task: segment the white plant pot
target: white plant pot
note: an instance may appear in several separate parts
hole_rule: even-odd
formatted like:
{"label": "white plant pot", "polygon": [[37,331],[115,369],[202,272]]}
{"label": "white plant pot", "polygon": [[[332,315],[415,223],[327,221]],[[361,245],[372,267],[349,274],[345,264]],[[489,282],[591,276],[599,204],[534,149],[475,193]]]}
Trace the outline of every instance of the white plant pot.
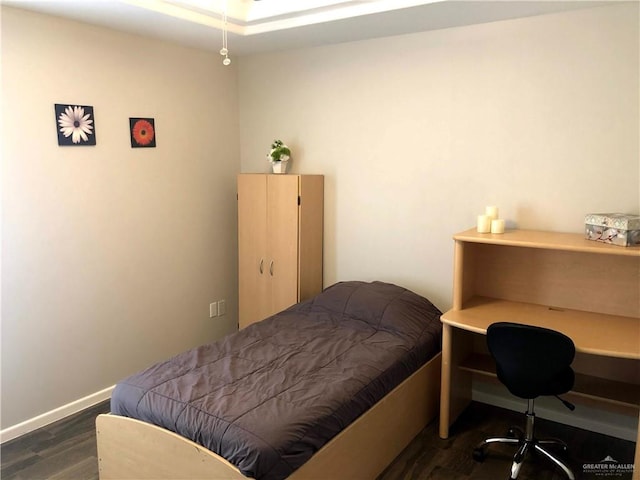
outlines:
{"label": "white plant pot", "polygon": [[278,161],[276,162],[272,162],[272,169],[274,174],[283,174],[287,173],[288,161]]}

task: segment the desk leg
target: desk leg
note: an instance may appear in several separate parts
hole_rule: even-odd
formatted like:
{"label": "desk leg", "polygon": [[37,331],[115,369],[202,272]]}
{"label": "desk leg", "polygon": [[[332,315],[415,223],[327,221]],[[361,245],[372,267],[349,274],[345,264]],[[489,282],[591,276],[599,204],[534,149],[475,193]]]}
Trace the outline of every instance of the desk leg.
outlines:
{"label": "desk leg", "polygon": [[468,356],[472,350],[472,338],[470,334],[445,324],[443,325],[442,352],[441,393],[439,428],[440,438],[446,439],[449,435],[449,427],[471,401],[471,394],[472,378],[469,372],[460,370],[458,366],[462,360]]}
{"label": "desk leg", "polygon": [[452,339],[452,327],[446,324],[443,325],[442,342],[441,391],[439,429],[440,438],[445,439],[449,437],[450,411],[451,361]]}
{"label": "desk leg", "polygon": [[640,480],[640,415],[639,413],[638,430],[636,445],[635,450],[634,465],[634,469],[632,479],[635,480]]}

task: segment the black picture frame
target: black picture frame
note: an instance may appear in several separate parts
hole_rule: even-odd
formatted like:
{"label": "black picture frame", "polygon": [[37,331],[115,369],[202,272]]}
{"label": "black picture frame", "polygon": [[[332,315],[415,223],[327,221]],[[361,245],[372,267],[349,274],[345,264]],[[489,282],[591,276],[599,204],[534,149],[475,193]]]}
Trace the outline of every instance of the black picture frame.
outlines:
{"label": "black picture frame", "polygon": [[156,148],[156,134],[154,118],[130,117],[129,119],[131,148]]}
{"label": "black picture frame", "polygon": [[54,104],[56,127],[57,137],[59,146],[96,146],[96,141],[95,118],[93,106],[69,104]]}

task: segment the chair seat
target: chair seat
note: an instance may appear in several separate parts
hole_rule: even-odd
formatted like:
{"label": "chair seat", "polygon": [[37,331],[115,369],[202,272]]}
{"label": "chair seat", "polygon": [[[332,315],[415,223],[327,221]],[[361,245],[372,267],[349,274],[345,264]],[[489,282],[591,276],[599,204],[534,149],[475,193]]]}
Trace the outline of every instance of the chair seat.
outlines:
{"label": "chair seat", "polygon": [[510,381],[504,377],[498,365],[497,370],[498,378],[514,396],[525,399],[534,399],[540,396],[551,396],[560,395],[566,393],[572,389],[575,381],[575,375],[573,370],[569,367],[557,373],[551,378],[546,376],[540,379],[534,378],[530,378],[525,381],[518,382]]}

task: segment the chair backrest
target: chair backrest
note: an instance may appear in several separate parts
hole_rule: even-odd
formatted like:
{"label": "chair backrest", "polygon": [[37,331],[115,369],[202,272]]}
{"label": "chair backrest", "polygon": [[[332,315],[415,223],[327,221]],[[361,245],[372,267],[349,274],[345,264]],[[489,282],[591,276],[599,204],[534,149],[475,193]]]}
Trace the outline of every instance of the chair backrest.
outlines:
{"label": "chair backrest", "polygon": [[542,395],[559,395],[567,392],[573,387],[574,373],[570,366],[575,356],[575,347],[573,341],[567,336],[559,332],[544,328],[507,322],[497,322],[487,328],[487,343],[491,354],[496,362],[498,378],[508,388],[511,393],[521,398],[532,399]]}

